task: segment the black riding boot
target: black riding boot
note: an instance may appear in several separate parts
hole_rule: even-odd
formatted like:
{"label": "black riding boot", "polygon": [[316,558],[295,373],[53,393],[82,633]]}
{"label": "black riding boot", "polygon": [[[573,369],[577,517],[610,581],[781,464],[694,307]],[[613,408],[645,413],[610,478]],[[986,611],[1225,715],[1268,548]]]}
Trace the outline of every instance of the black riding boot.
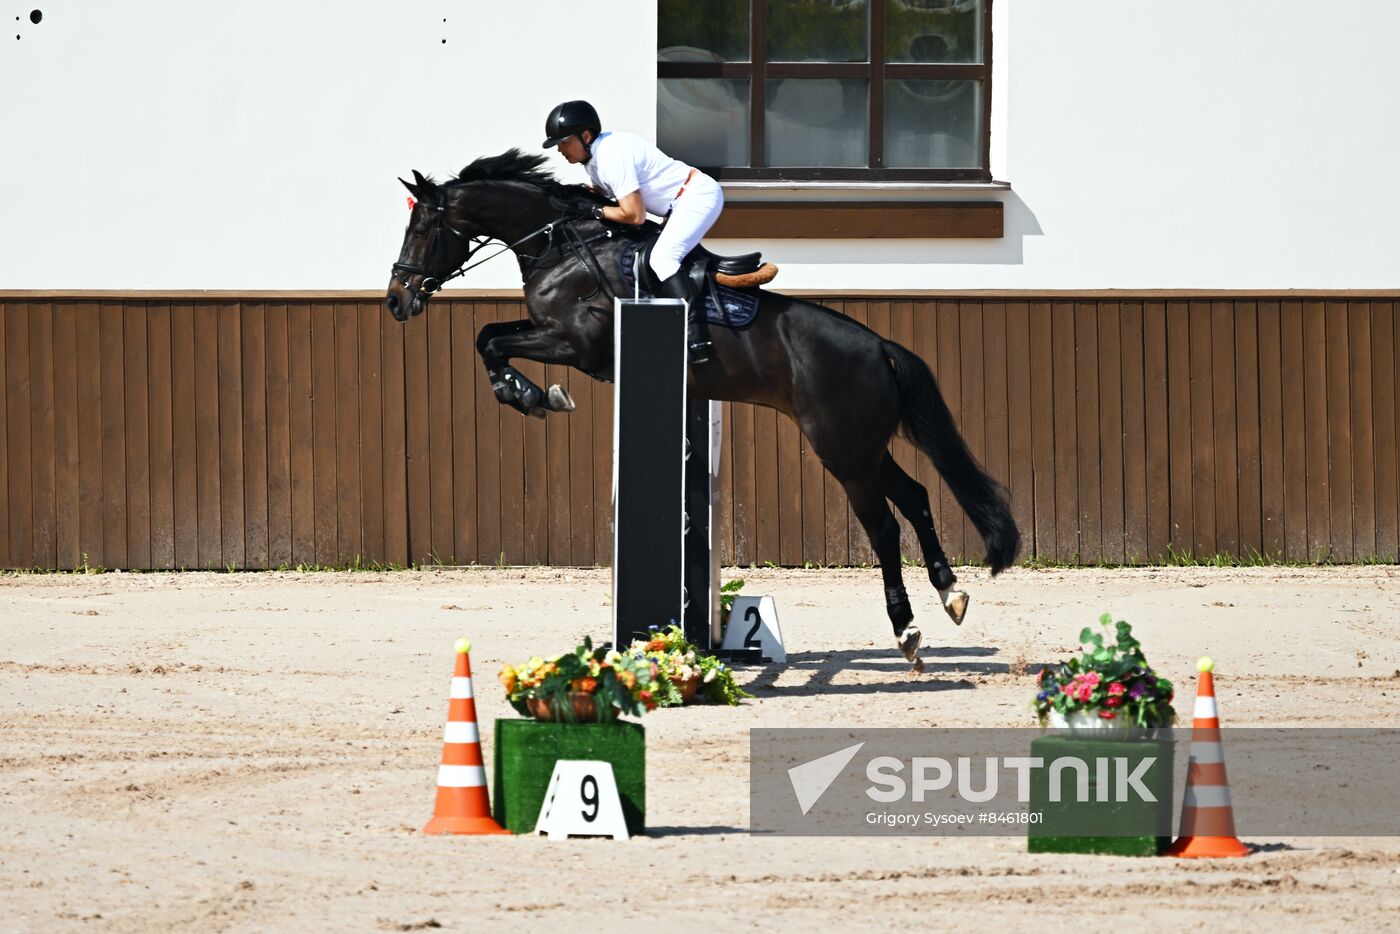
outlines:
{"label": "black riding boot", "polygon": [[692,295],[692,281],[687,270],[681,270],[660,284],[657,289],[656,296],[682,299],[687,302],[687,320],[688,360],[690,364],[704,363],[711,359],[713,347],[709,337],[708,324],[703,307],[703,297]]}

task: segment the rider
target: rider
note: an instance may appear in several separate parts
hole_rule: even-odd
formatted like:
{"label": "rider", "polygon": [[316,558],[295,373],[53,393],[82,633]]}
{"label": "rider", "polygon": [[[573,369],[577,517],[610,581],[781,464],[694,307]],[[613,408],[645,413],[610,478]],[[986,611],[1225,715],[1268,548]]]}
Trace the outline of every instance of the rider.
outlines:
{"label": "rider", "polygon": [[[659,281],[658,294],[665,297],[690,299],[688,278],[680,272],[681,262],[714,224],[723,207],[723,193],[717,182],[702,172],[668,156],[642,137],[622,131],[602,131],[598,112],[587,101],[577,100],[558,104],[547,117],[545,148],[555,147],[572,164],[583,164],[594,189],[616,200],[616,205],[597,205],[592,215],[600,220],[633,225],[645,223],[647,212],[664,218],[662,231],[651,251],[650,264]],[[688,301],[689,361],[696,364],[710,359],[712,348],[701,300]]]}

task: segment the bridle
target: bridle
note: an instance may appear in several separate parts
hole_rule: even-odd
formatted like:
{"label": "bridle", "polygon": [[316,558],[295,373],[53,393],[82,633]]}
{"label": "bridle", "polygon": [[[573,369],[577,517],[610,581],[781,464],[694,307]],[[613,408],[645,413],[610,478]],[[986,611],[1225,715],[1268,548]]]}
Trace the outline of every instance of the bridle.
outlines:
{"label": "bridle", "polygon": [[409,287],[409,275],[419,275],[423,277],[418,290],[423,294],[432,294],[441,289],[446,282],[463,274],[468,261],[493,238],[485,236],[471,236],[449,225],[445,220],[446,204],[418,203],[426,209],[435,210],[437,216],[433,241],[426,255],[431,260],[442,241],[443,235],[446,231],[468,244],[468,252],[461,266],[453,273],[441,279],[429,275],[426,269],[416,264],[399,261],[392,265],[391,276],[405,288]]}
{"label": "bridle", "polygon": [[469,235],[451,226],[445,219],[446,205],[419,202],[423,207],[436,211],[437,217],[433,242],[426,255],[431,259],[441,242],[444,233],[449,233],[468,244],[467,254],[456,270],[441,278],[430,276],[426,269],[416,264],[396,262],[392,265],[391,276],[405,288],[409,288],[408,276],[420,274],[423,278],[418,289],[421,294],[430,295],[438,291],[448,282],[463,275],[468,271],[542,234],[548,237],[544,248],[538,255],[523,257],[536,263],[553,248],[556,227],[568,224],[570,220],[567,216],[558,218],[534,230],[497,251],[476,261],[470,262],[476,253],[493,241],[502,242],[497,238],[486,235]]}

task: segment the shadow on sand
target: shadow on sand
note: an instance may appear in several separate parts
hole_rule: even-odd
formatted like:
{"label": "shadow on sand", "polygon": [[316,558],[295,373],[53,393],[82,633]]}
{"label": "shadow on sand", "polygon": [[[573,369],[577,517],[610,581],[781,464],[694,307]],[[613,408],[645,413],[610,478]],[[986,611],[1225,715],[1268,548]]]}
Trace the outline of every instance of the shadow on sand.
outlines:
{"label": "shadow on sand", "polygon": [[716,836],[734,834],[748,835],[750,828],[731,826],[718,825],[714,826],[647,826],[645,836],[652,837],[681,836]]}
{"label": "shadow on sand", "polygon": [[[738,672],[758,671],[757,676],[743,686],[751,693],[764,697],[824,695],[901,694],[973,689],[975,685],[964,677],[953,680],[938,676],[1005,674],[1009,672],[1009,665],[999,662],[965,660],[970,656],[986,658],[997,654],[999,649],[983,646],[947,648],[933,647],[922,650],[925,667],[923,675],[911,676],[909,664],[888,649],[879,648],[825,652],[790,652],[784,665],[740,667]],[[888,674],[896,677],[874,683],[848,684],[832,683],[838,674],[849,670]],[[775,684],[783,674],[794,670],[811,673],[802,684]],[[937,658],[954,659],[941,662]]]}

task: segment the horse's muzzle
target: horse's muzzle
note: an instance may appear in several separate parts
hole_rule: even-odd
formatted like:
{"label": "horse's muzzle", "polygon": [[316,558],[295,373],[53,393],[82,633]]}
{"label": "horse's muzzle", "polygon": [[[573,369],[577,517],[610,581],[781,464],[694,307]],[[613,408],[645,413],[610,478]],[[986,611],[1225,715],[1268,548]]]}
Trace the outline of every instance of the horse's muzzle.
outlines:
{"label": "horse's muzzle", "polygon": [[414,290],[405,287],[397,281],[392,281],[387,291],[384,306],[395,319],[400,322],[405,322],[414,315],[421,313],[426,302],[426,297]]}
{"label": "horse's muzzle", "polygon": [[400,296],[391,290],[386,296],[384,303],[385,307],[396,321],[404,322],[408,319],[409,313],[406,304],[401,300]]}

